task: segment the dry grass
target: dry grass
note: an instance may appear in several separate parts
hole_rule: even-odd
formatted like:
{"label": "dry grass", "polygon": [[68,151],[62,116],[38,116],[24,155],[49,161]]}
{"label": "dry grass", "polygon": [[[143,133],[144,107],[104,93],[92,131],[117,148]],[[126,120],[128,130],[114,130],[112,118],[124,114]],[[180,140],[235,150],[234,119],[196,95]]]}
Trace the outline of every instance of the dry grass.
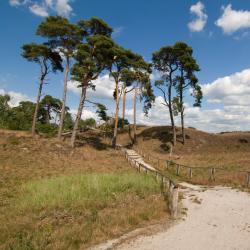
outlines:
{"label": "dry grass", "polygon": [[[141,195],[135,192],[111,192],[112,199],[105,203],[92,203],[87,207],[80,202],[70,201],[67,206],[59,199],[55,206],[50,206],[44,199],[41,206],[35,206],[38,192],[48,184],[52,189],[47,194],[60,194],[60,186],[49,185],[50,180],[61,180],[61,178],[77,178],[84,175],[91,176],[101,175],[116,176],[123,176],[128,180],[127,176],[134,173],[123,157],[102,141],[98,134],[90,133],[78,140],[80,145],[73,152],[66,142],[59,142],[54,139],[37,138],[33,139],[25,132],[0,131],[0,235],[0,249],[81,249],[110,238],[116,237],[135,228],[154,223],[168,217],[167,207],[165,202],[157,190],[151,191],[145,195]],[[29,192],[29,187],[35,187],[36,193]],[[67,199],[71,200],[71,193],[66,193]],[[62,181],[62,191],[65,183],[73,183]],[[78,191],[77,201],[82,197]],[[26,204],[26,208],[22,209],[22,204]],[[134,186],[130,182],[129,187]]]}
{"label": "dry grass", "polygon": [[[227,171],[216,171],[216,180],[213,184],[226,184],[235,186],[242,185],[246,177],[245,174],[234,172],[238,170],[250,170],[250,132],[238,132],[218,134],[212,134],[188,128],[186,132],[187,137],[185,146],[181,143],[180,130],[178,127],[177,134],[178,142],[173,151],[173,160],[178,163],[193,167],[212,168],[212,167],[225,169]],[[164,159],[169,160],[169,153],[162,149],[162,144],[169,144],[171,140],[171,127],[161,126],[159,127],[142,127],[138,129],[138,143],[137,147],[141,149],[147,155],[149,154],[153,156],[149,161],[156,166],[158,166],[157,158],[162,159],[160,162],[160,168],[165,168]],[[209,180],[209,170],[198,170],[198,169],[193,172],[193,176],[192,183],[211,184]],[[181,180],[188,180],[188,169],[181,169]],[[124,134],[120,139],[122,143],[129,143],[129,139]],[[175,170],[169,173],[175,177]]]}

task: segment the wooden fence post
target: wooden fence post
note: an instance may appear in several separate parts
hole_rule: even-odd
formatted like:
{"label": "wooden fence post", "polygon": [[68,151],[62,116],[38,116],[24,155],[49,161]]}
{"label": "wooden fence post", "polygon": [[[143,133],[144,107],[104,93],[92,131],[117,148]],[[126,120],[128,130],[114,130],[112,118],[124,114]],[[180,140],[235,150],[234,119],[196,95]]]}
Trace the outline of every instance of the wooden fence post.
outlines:
{"label": "wooden fence post", "polygon": [[172,196],[171,199],[171,212],[170,210],[172,218],[176,219],[178,215],[178,201],[179,191],[179,187],[177,186],[178,187],[174,187],[171,195]]}
{"label": "wooden fence post", "polygon": [[169,166],[169,161],[167,159],[166,163],[166,167],[168,170]]}
{"label": "wooden fence post", "polygon": [[245,183],[246,187],[249,187],[250,183],[250,172],[246,172],[246,185]]}
{"label": "wooden fence post", "polygon": [[192,179],[192,174],[193,176],[192,169],[192,168],[189,168],[189,178]]}
{"label": "wooden fence post", "polygon": [[180,165],[178,164],[176,164],[177,168],[176,169],[176,175],[179,176],[180,172]]}
{"label": "wooden fence post", "polygon": [[215,181],[215,168],[211,168],[210,171],[210,179],[211,181]]}

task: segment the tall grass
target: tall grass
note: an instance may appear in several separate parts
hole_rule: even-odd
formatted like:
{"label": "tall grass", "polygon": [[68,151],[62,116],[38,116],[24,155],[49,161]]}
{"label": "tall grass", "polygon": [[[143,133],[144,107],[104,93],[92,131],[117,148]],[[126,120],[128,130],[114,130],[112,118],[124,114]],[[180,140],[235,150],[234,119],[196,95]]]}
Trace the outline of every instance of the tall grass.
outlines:
{"label": "tall grass", "polygon": [[65,208],[69,208],[73,206],[82,206],[87,208],[89,207],[98,206],[105,207],[109,203],[123,199],[123,197],[129,194],[136,195],[143,199],[148,194],[156,193],[160,191],[159,186],[152,177],[141,175],[134,173],[121,174],[123,175],[113,174],[91,174],[83,175],[63,176],[49,179],[45,179],[25,184],[22,190],[20,199],[15,204],[19,209],[24,210],[30,209],[57,208],[61,207]]}

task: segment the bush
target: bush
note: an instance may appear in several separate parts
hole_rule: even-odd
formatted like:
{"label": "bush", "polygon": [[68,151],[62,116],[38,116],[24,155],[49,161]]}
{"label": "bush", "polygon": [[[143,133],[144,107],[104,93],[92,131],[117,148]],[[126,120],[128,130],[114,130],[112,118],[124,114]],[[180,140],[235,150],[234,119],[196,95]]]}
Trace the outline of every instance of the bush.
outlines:
{"label": "bush", "polygon": [[170,151],[170,147],[169,144],[165,143],[164,143],[160,145],[161,149],[166,152],[169,152]]}
{"label": "bush", "polygon": [[55,124],[44,124],[38,123],[37,125],[37,129],[38,131],[47,135],[50,137],[55,136],[57,132],[58,126]]}
{"label": "bush", "polygon": [[248,143],[248,140],[244,138],[242,138],[238,140],[240,143]]}

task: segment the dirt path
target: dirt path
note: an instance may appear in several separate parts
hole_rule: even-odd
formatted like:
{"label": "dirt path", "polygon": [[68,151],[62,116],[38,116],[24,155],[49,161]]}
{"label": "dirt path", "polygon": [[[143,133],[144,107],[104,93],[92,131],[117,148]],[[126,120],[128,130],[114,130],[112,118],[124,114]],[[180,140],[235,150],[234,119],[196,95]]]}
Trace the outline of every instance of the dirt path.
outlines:
{"label": "dirt path", "polygon": [[116,247],[112,247],[111,243],[106,249],[104,245],[98,249],[139,250],[161,250],[165,249],[184,250],[229,250],[233,249],[242,250],[250,250],[250,194],[228,188],[220,187],[209,189],[203,189],[199,187],[186,184],[187,188],[184,190],[183,209],[182,213],[186,213],[180,221],[173,226],[166,230],[158,233],[152,236],[140,236],[133,240],[127,241],[123,244],[115,243]]}

